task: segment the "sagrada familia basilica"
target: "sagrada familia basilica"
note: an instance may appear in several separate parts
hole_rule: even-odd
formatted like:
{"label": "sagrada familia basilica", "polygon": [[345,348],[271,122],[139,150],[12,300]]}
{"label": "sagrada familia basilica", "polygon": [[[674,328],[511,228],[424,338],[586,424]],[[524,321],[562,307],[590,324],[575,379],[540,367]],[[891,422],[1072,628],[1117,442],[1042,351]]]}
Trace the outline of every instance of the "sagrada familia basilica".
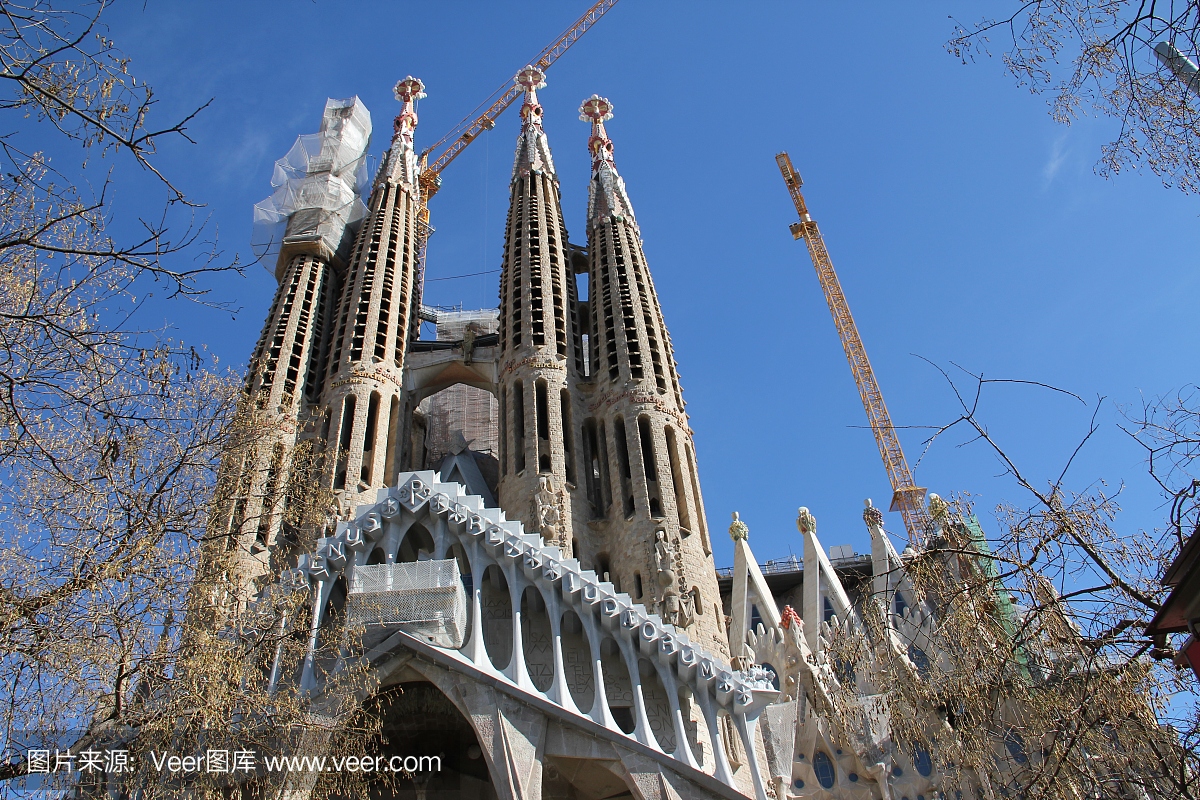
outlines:
{"label": "sagrada familia basilica", "polygon": [[[333,667],[317,655],[323,629],[348,615],[362,624],[365,656],[385,696],[382,747],[443,758],[442,772],[400,785],[396,796],[532,799],[827,798],[931,800],[943,791],[939,754],[896,745],[871,685],[856,687],[862,712],[853,725],[835,717],[832,695],[848,677],[834,669],[827,650],[854,620],[864,596],[887,596],[898,652],[920,669],[926,654],[912,648],[930,612],[905,590],[904,566],[872,506],[863,517],[873,545],[869,555],[821,547],[812,514],[799,511],[804,558],[758,566],[743,522],[733,520],[734,567],[719,572],[713,562],[711,524],[705,513],[697,457],[673,352],[631,198],[608,131],[613,104],[594,94],[579,109],[590,130],[586,241],[570,238],[539,96],[544,74],[529,66],[515,77],[523,94],[496,308],[471,312],[431,309],[422,304],[424,220],[416,134],[423,83],[410,76],[395,86],[401,110],[377,174],[364,176],[371,115],[358,99],[328,101],[318,134],[303,137],[276,167],[273,195],[255,209],[258,229],[273,246],[279,287],[253,355],[249,386],[259,408],[272,419],[253,463],[241,464],[243,486],[224,523],[239,555],[236,590],[248,601],[270,584],[308,593],[312,608],[310,654],[294,679],[297,690],[319,696]],[[324,449],[322,481],[338,501],[309,553],[283,521],[282,496],[296,448],[309,441]],[[957,796],[977,796],[967,776]],[[423,322],[437,331],[421,339]]]}

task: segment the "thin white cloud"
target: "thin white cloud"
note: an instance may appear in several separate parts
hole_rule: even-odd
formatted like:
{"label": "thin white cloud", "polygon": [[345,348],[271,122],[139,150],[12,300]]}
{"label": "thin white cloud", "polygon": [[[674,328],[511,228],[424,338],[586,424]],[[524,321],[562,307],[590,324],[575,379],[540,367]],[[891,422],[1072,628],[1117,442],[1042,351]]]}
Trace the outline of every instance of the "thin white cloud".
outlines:
{"label": "thin white cloud", "polygon": [[271,139],[266,134],[256,131],[246,130],[238,141],[231,140],[225,143],[222,157],[214,160],[222,165],[215,171],[220,182],[245,185],[256,181],[262,185],[265,193],[270,194],[269,180],[270,171],[260,174]]}
{"label": "thin white cloud", "polygon": [[1059,172],[1065,162],[1070,151],[1066,144],[1069,133],[1065,131],[1057,137],[1052,146],[1050,156],[1042,170],[1043,182],[1043,190],[1048,188]]}

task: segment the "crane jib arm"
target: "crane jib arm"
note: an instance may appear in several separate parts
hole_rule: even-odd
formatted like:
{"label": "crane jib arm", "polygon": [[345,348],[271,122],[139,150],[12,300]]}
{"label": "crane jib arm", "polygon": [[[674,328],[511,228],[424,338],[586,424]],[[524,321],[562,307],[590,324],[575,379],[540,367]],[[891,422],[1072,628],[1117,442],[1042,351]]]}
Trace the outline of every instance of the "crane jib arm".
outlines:
{"label": "crane jib arm", "polygon": [[924,527],[923,498],[926,490],[915,484],[874,374],[819,229],[808,210],[806,202],[800,190],[803,182],[786,153],[779,153],[776,160],[792,199],[799,219],[789,226],[794,238],[804,239],[842,344],[893,490],[891,510],[901,512],[910,536],[916,538]]}

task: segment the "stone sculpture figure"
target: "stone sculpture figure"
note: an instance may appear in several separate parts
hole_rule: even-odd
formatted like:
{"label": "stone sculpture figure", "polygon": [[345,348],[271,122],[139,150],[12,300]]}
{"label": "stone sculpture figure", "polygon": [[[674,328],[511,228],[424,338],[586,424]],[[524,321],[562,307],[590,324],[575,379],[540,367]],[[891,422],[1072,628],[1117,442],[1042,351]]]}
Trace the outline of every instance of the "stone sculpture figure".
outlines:
{"label": "stone sculpture figure", "polygon": [[539,476],[539,487],[534,497],[535,518],[540,530],[542,538],[547,541],[553,541],[561,545],[564,532],[563,523],[563,500],[561,491],[556,491],[550,476]]}
{"label": "stone sculpture figure", "polygon": [[675,555],[674,549],[667,538],[666,531],[660,528],[655,533],[655,547],[654,552],[657,582],[662,588],[662,598],[660,604],[660,615],[663,620],[674,625],[679,624],[680,614],[680,598],[679,593],[675,585],[676,577],[674,569]]}
{"label": "stone sculpture figure", "polygon": [[655,531],[655,560],[659,583],[665,586],[674,582],[675,578],[673,569],[675,560],[673,548],[667,538],[665,530],[661,528]]}

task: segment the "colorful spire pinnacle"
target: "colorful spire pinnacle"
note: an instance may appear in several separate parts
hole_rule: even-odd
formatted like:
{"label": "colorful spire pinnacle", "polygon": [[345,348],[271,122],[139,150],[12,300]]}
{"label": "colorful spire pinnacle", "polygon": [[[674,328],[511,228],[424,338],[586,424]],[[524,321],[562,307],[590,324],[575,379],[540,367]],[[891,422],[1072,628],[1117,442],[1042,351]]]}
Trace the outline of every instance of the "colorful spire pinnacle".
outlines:
{"label": "colorful spire pinnacle", "polygon": [[592,133],[588,143],[589,150],[592,154],[594,164],[599,161],[605,161],[611,164],[613,160],[613,145],[606,132],[604,122],[612,119],[612,103],[606,98],[602,98],[595,94],[584,101],[579,110],[581,120],[592,124]]}
{"label": "colorful spire pinnacle", "polygon": [[517,153],[514,165],[513,180],[536,173],[544,173],[557,181],[548,143],[542,127],[543,110],[537,99],[536,91],[546,86],[544,72],[536,66],[528,65],[518,72],[514,79],[514,84],[525,92],[525,99],[521,108],[522,126],[517,145]]}
{"label": "colorful spire pinnacle", "polygon": [[425,87],[422,81],[409,75],[397,83],[394,88],[394,97],[403,104],[400,114],[395,118],[394,124],[395,132],[398,135],[405,131],[411,132],[416,126],[418,121],[415,108],[415,101],[426,97]]}
{"label": "colorful spire pinnacle", "polygon": [[623,182],[616,169],[613,157],[613,145],[607,134],[604,123],[612,118],[612,103],[607,99],[594,94],[580,105],[580,120],[592,123],[592,131],[588,143],[589,150],[592,156],[593,174],[589,187],[588,220],[593,226],[609,219],[622,220],[636,228],[632,207]]}
{"label": "colorful spire pinnacle", "polygon": [[544,72],[536,66],[527,65],[518,72],[514,79],[514,83],[524,91],[526,96],[520,112],[521,117],[525,123],[541,125],[543,109],[537,101],[536,90],[546,87]]}
{"label": "colorful spire pinnacle", "polygon": [[422,81],[409,75],[394,86],[394,97],[403,104],[400,114],[394,119],[394,136],[389,155],[387,173],[389,180],[415,189],[417,182],[418,168],[413,139],[413,135],[418,122],[416,111],[416,101],[427,97]]}

